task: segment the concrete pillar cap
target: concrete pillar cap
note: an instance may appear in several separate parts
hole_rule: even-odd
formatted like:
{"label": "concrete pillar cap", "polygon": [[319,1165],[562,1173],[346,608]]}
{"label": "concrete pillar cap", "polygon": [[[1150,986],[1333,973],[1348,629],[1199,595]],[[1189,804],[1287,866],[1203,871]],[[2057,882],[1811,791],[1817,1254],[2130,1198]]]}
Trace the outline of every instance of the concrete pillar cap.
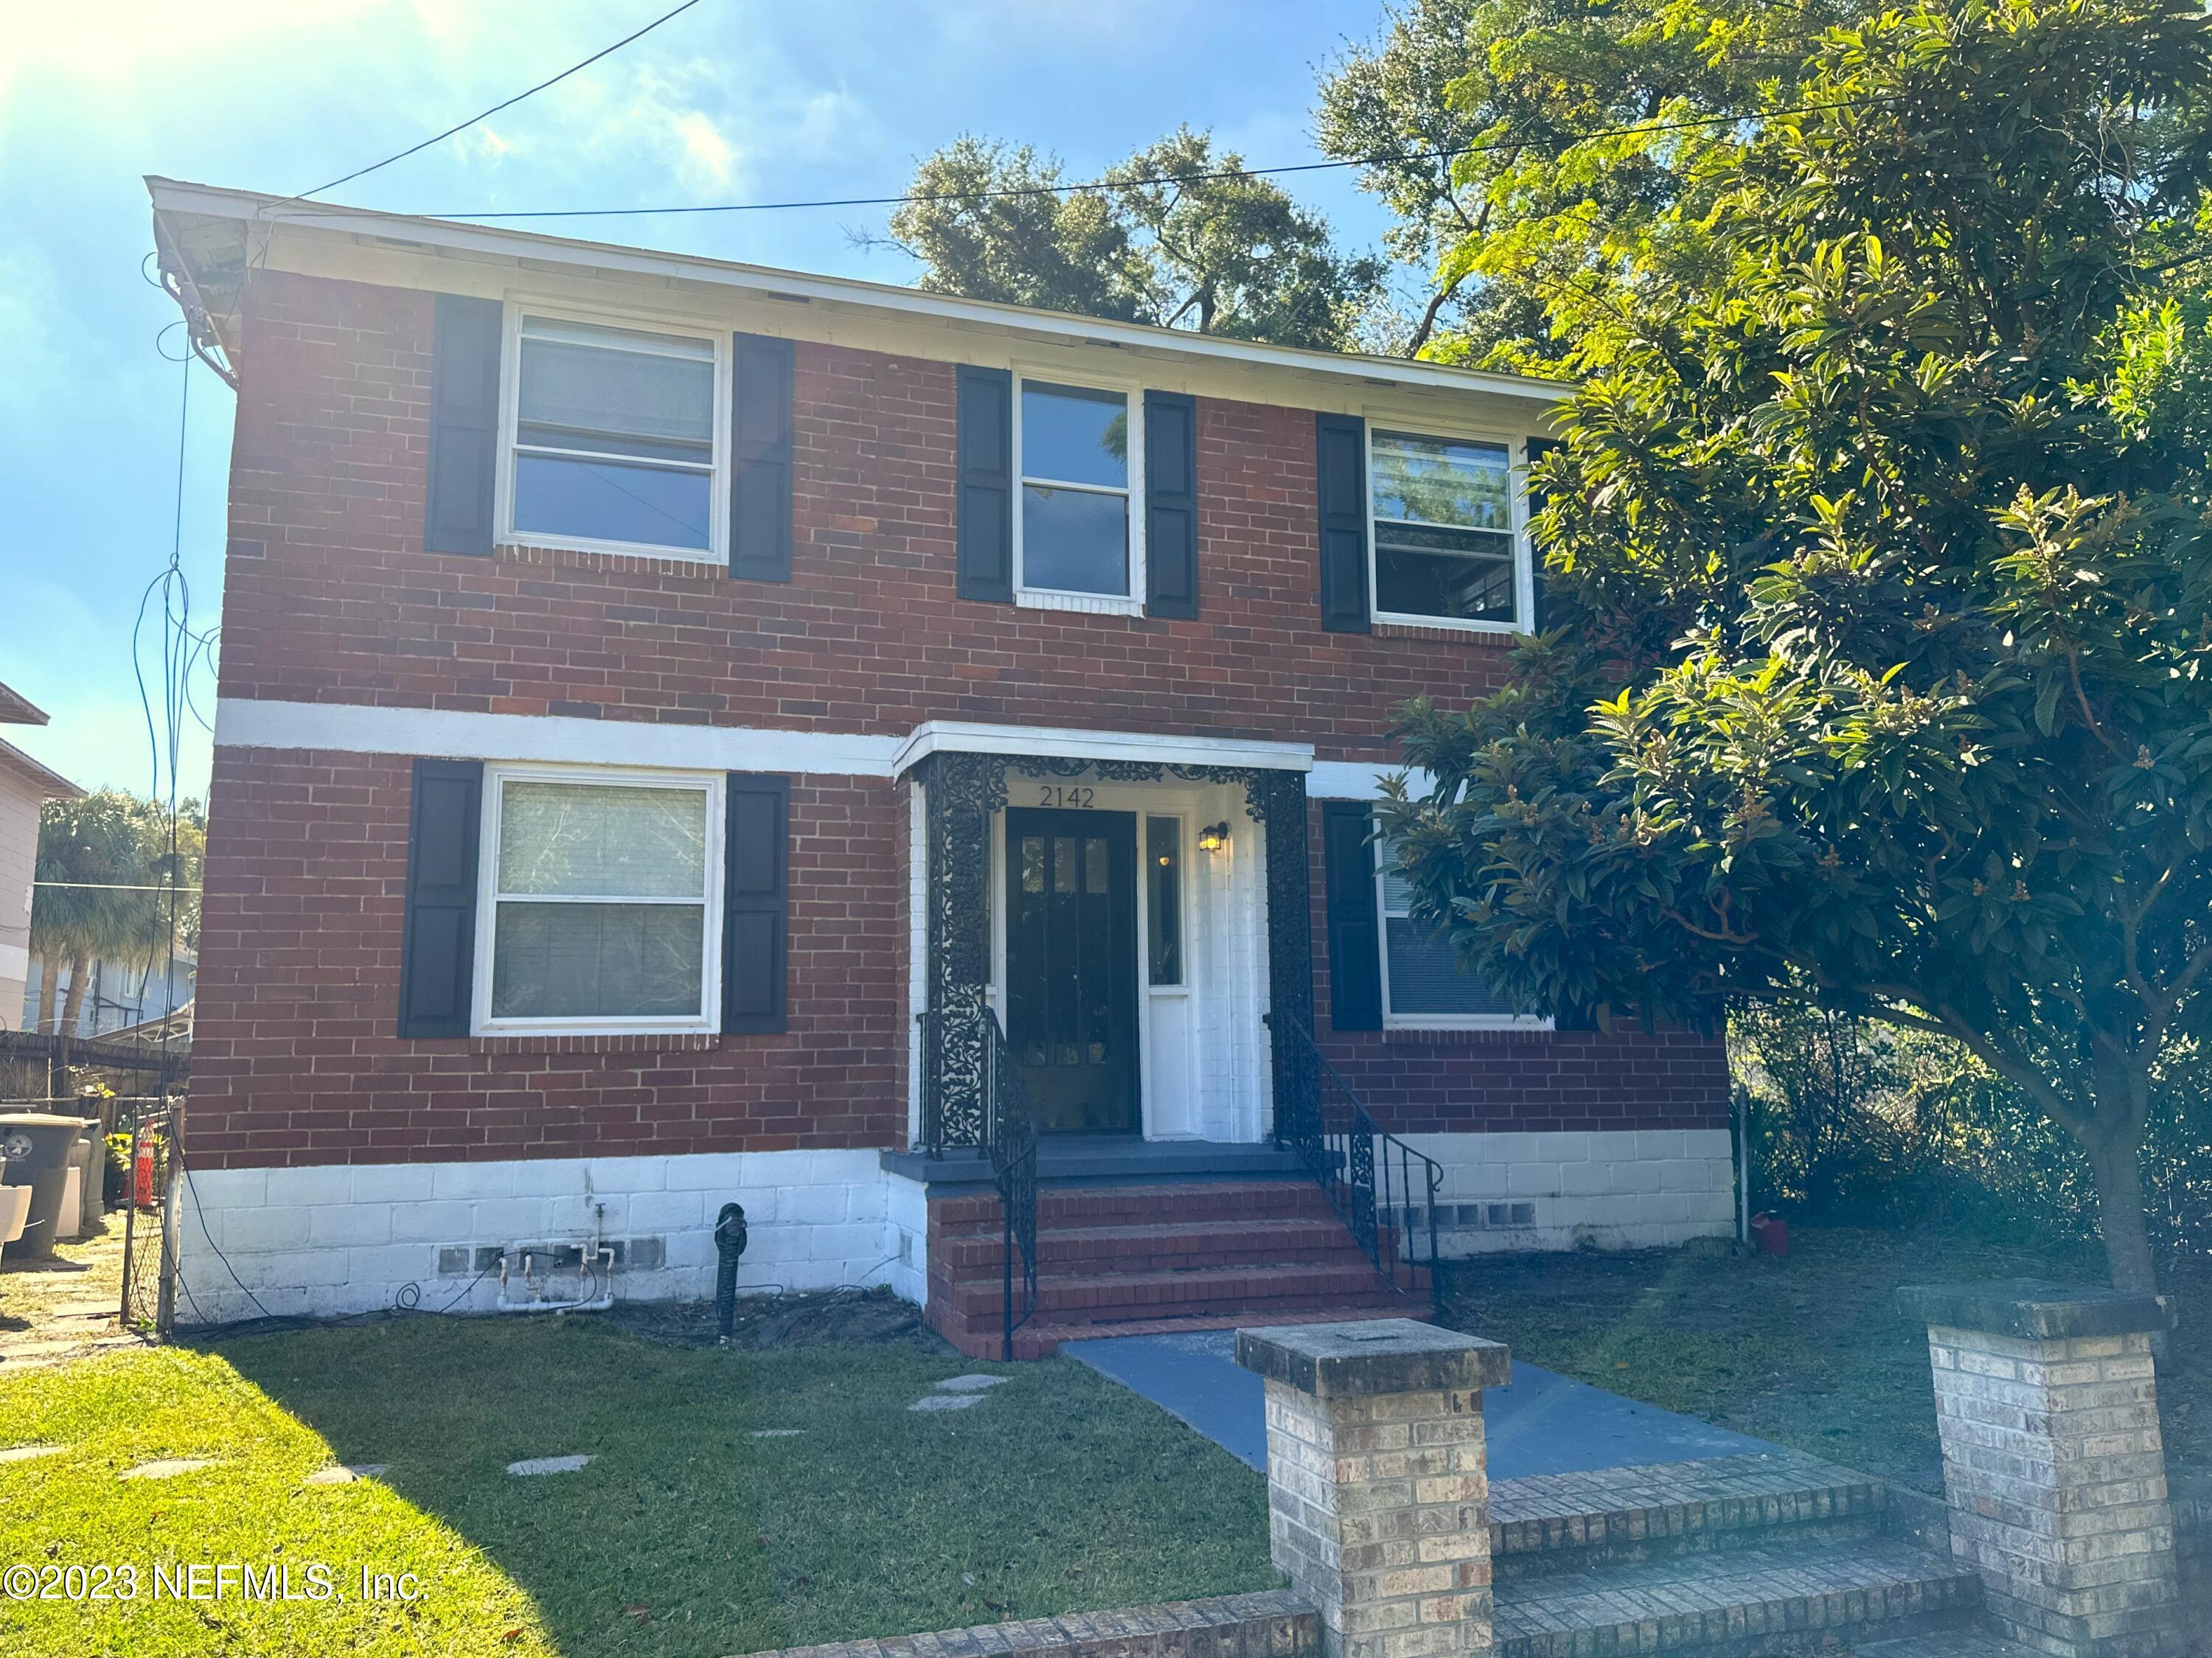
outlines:
{"label": "concrete pillar cap", "polygon": [[1904,1311],[1931,1326],[1978,1331],[2024,1339],[2051,1340],[2170,1330],[2175,1319],[2170,1298],[2094,1286],[2069,1286],[2042,1280],[2013,1279],[1962,1284],[1903,1286],[1896,1292]]}
{"label": "concrete pillar cap", "polygon": [[1509,1348],[1503,1345],[1409,1319],[1377,1320],[1243,1328],[1237,1331],[1236,1355],[1238,1364],[1309,1394],[1324,1398],[1449,1390],[1470,1390],[1505,1384],[1510,1379]]}

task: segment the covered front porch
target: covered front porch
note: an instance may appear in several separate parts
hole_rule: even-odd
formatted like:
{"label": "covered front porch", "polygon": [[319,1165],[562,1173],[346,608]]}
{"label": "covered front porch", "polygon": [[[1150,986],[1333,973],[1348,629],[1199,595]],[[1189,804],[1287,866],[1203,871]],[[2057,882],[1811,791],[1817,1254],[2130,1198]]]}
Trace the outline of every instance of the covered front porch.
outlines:
{"label": "covered front porch", "polygon": [[1034,1128],[1042,1137],[1262,1146],[1274,1139],[1294,1043],[1311,1028],[1314,976],[1308,866],[1306,776],[1314,762],[1307,745],[937,723],[917,731],[899,765],[913,785],[912,1049],[909,1145],[935,1159],[954,1158],[987,1145],[990,1101],[986,1048],[1000,1032]]}

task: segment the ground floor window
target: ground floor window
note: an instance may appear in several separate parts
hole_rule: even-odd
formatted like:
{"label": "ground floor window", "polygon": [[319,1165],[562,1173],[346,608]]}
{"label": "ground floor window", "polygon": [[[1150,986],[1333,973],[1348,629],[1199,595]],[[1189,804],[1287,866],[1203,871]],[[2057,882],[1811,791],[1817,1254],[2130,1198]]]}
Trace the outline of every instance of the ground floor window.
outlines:
{"label": "ground floor window", "polygon": [[618,773],[586,774],[514,768],[489,774],[484,817],[486,892],[479,919],[478,1026],[582,1031],[712,1029],[717,1006],[721,780]]}
{"label": "ground floor window", "polygon": [[1411,888],[1400,872],[1395,845],[1379,835],[1376,841],[1383,1012],[1386,1025],[1404,1029],[1470,1029],[1549,1023],[1534,1017],[1491,988],[1481,977],[1462,968],[1455,945],[1410,916]]}

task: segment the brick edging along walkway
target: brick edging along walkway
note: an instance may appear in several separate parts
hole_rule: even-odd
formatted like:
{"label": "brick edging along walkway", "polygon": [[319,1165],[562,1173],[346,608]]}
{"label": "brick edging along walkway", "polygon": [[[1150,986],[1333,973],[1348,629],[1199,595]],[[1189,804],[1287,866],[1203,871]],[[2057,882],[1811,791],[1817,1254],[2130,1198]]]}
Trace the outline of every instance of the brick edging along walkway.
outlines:
{"label": "brick edging along walkway", "polygon": [[1290,1590],[1273,1590],[1132,1608],[987,1625],[962,1630],[790,1649],[751,1658],[1012,1658],[1012,1655],[1050,1655],[1050,1658],[1316,1658],[1322,1649],[1319,1614]]}

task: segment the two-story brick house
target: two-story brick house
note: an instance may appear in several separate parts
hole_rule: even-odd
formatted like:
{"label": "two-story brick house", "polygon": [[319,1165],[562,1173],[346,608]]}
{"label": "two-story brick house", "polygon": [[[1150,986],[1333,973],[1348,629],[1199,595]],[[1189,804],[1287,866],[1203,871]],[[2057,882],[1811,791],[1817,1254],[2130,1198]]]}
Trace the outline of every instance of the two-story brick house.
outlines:
{"label": "two-story brick house", "polygon": [[[1288,1093],[1324,1075],[1443,1169],[1435,1212],[1461,1248],[1658,1243],[1728,1230],[1734,1210],[1723,1049],[1694,1033],[1571,1029],[1502,1002],[1405,919],[1389,858],[1368,835],[1393,707],[1418,692],[1463,699],[1497,683],[1537,603],[1517,480],[1558,386],[1434,365],[1284,349],[632,249],[151,181],[162,266],[239,381],[192,1099],[184,1276],[202,1318],[521,1299],[701,1295],[713,1284],[720,1206],[747,1210],[744,1286],[888,1283],[963,1343],[998,1316],[994,1243],[978,1239],[986,1025],[1036,1117],[1048,1235],[1031,1351],[1076,1325],[1397,1307],[1276,1142]],[[525,1291],[520,1253],[556,1276]]]}

